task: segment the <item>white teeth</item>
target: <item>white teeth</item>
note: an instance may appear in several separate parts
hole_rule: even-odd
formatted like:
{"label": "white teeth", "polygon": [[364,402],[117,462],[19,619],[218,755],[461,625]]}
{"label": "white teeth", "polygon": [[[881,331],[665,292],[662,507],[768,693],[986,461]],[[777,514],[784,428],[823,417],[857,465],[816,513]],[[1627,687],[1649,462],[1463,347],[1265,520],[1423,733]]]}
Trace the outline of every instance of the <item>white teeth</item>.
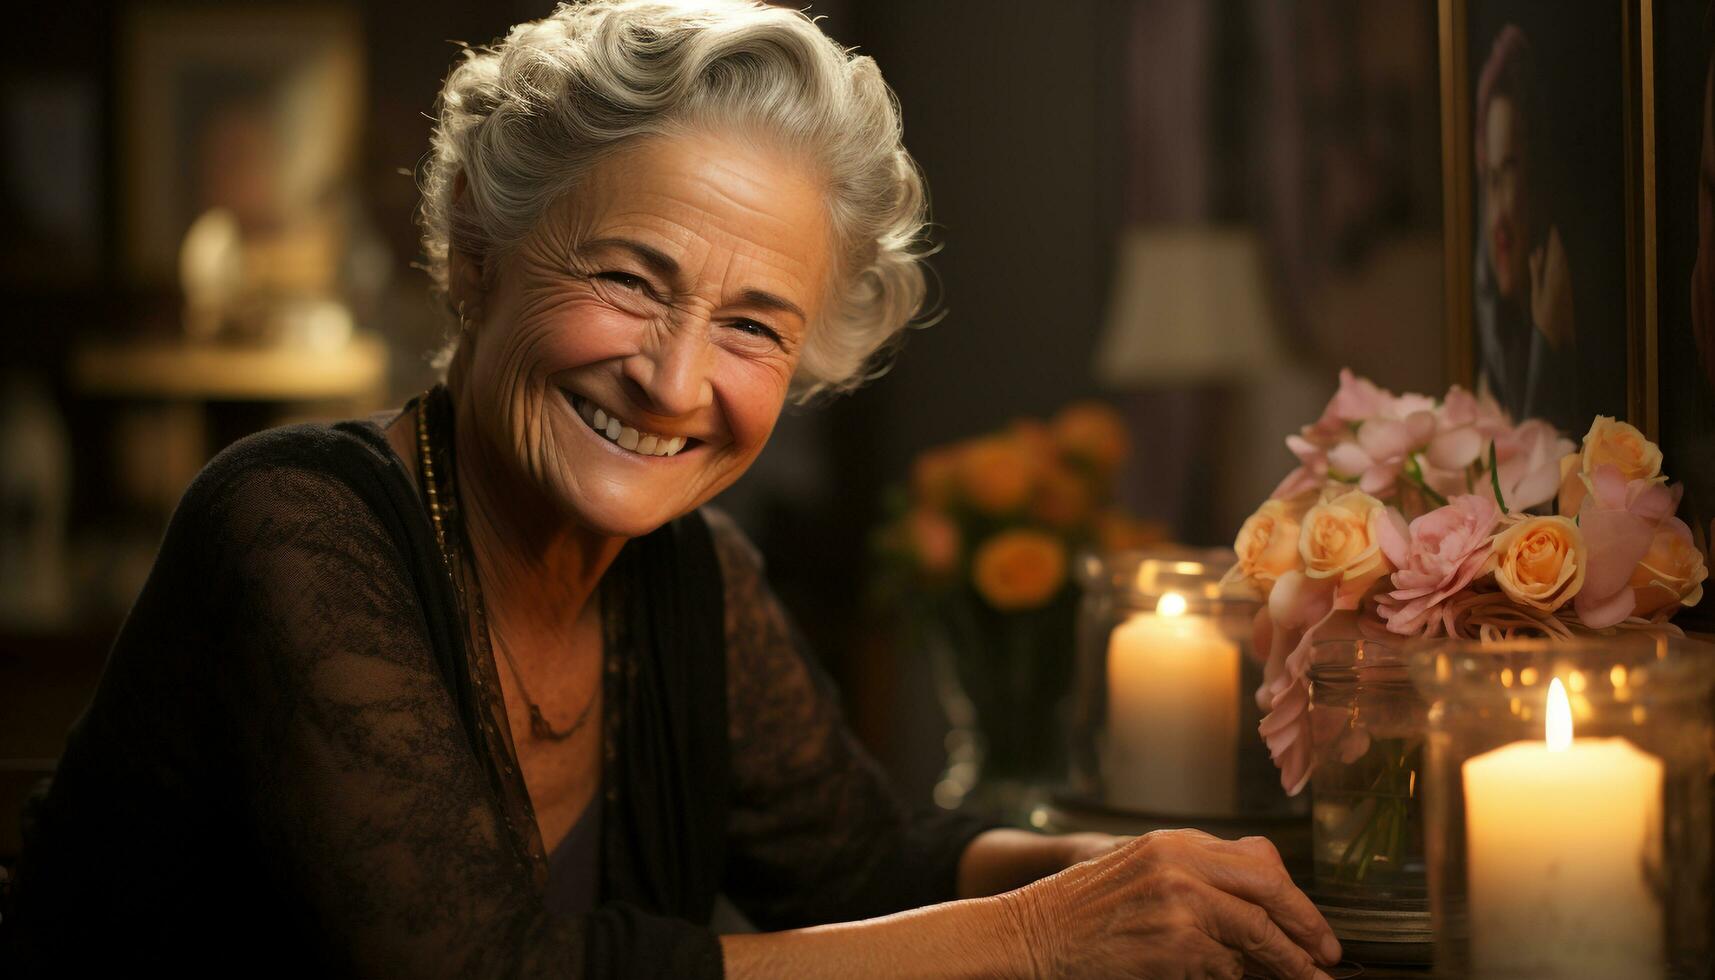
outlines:
{"label": "white teeth", "polygon": [[688,441],[687,436],[670,437],[644,433],[625,425],[615,417],[583,400],[581,412],[587,409],[591,414],[585,418],[592,428],[623,448],[641,455],[650,456],[670,457],[682,450]]}

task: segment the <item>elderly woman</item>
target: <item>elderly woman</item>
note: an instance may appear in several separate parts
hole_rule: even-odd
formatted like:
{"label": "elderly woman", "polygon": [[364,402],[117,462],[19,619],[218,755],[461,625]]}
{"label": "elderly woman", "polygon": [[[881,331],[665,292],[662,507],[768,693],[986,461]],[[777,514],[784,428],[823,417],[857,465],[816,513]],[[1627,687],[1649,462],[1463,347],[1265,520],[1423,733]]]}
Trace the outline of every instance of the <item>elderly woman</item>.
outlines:
{"label": "elderly woman", "polygon": [[[1331,933],[1263,840],[1224,842],[1199,834],[1039,836],[905,810],[851,735],[765,584],[756,555],[731,524],[702,507],[757,458],[787,398],[851,387],[921,303],[924,187],[901,143],[898,112],[872,60],[849,56],[801,13],[757,4],[594,0],[516,28],[495,48],[470,51],[444,83],[421,214],[430,271],[460,319],[445,381],[392,418],[263,432],[222,453],[189,489],[38,817],[19,876],[17,922],[28,973],[75,974],[151,962],[177,973],[441,976],[1238,976],[1245,967],[1302,978],[1339,954]],[[767,932],[717,937],[706,925],[721,893]]]}

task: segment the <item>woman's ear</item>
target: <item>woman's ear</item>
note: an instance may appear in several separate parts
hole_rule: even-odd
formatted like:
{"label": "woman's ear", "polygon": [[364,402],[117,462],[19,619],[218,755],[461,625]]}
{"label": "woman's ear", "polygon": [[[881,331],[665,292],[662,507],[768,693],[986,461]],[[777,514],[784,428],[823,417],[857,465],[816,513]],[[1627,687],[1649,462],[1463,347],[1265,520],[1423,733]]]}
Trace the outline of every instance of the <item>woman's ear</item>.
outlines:
{"label": "woman's ear", "polygon": [[474,222],[471,218],[468,186],[465,173],[460,172],[455,179],[448,251],[447,286],[449,303],[463,321],[475,322],[481,319],[486,284],[483,265],[483,257],[472,241]]}

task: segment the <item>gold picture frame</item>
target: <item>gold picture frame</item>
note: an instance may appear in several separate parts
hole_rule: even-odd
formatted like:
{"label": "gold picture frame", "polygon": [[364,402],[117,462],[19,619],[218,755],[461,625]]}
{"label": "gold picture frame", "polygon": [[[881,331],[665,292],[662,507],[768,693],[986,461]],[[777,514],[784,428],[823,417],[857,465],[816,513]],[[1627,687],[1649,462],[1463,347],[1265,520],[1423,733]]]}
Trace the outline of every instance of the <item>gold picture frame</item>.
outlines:
{"label": "gold picture frame", "polygon": [[[1619,87],[1623,137],[1623,193],[1624,405],[1609,404],[1654,439],[1659,429],[1658,412],[1654,93],[1653,0],[1603,0],[1619,5]],[[1476,389],[1480,382],[1476,351],[1474,265],[1474,218],[1476,207],[1472,137],[1471,31],[1473,6],[1487,6],[1484,0],[1438,0],[1443,188],[1447,372],[1450,380]],[[1601,5],[1593,2],[1581,6],[1600,10]]]}

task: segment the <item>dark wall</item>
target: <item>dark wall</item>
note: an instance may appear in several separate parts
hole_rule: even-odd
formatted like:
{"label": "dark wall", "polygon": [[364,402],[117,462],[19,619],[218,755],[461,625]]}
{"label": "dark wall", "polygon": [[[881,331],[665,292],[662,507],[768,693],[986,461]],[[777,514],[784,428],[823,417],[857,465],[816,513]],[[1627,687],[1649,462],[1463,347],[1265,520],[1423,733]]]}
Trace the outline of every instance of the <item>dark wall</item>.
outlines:
{"label": "dark wall", "polygon": [[915,449],[995,425],[1011,414],[1044,413],[1090,388],[1090,361],[1103,308],[1113,232],[1119,227],[1120,106],[1119,60],[1126,19],[1124,5],[1106,0],[1072,0],[1052,5],[882,0],[862,4],[856,28],[863,49],[876,58],[904,106],[907,143],[928,175],[941,254],[934,259],[945,320],[913,337],[892,375],[852,406],[877,416],[882,435],[875,464],[896,470]]}
{"label": "dark wall", "polygon": [[932,260],[940,322],[913,334],[889,375],[826,410],[825,437],[832,449],[833,492],[818,524],[827,538],[818,552],[833,559],[813,595],[797,593],[792,576],[776,576],[790,605],[816,616],[815,602],[837,602],[828,619],[850,627],[811,631],[844,682],[859,728],[912,793],[924,797],[941,763],[938,721],[920,652],[888,646],[859,617],[864,544],[885,484],[902,477],[916,451],[998,426],[1018,415],[1042,415],[1093,390],[1090,364],[1105,305],[1112,245],[1120,224],[1121,54],[1127,6],[1114,0],[1072,0],[1050,5],[948,1],[867,0],[852,5],[850,41],[876,59],[903,106],[906,143],[928,177],[939,252]]}

